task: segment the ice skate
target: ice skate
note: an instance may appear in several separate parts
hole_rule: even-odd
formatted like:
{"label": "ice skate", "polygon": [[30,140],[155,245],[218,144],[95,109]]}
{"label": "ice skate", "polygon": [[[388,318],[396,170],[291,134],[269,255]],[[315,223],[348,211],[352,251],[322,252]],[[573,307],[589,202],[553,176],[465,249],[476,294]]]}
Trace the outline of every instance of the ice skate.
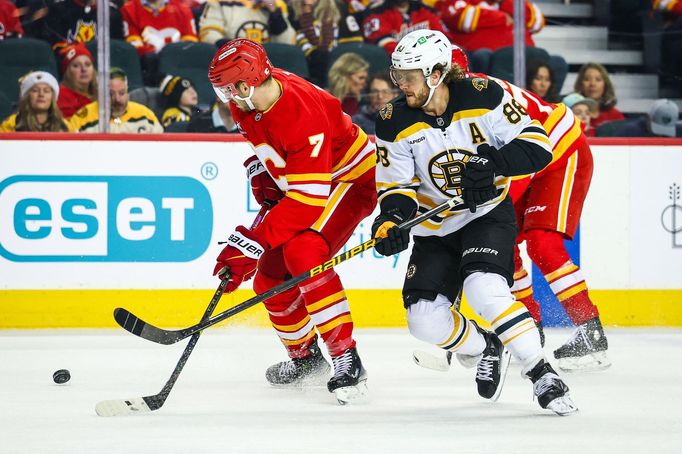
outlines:
{"label": "ice skate", "polygon": [[313,343],[308,349],[310,354],[303,358],[294,358],[287,361],[281,362],[269,367],[266,372],[266,378],[269,383],[276,387],[290,387],[313,386],[322,386],[329,375],[331,368],[317,344]]}
{"label": "ice skate", "polygon": [[364,400],[367,394],[367,374],[362,364],[356,348],[352,348],[345,351],[342,355],[332,358],[334,369],[334,376],[328,381],[327,386],[329,392],[334,393],[340,405],[344,405],[353,402],[358,402]]}
{"label": "ice skate", "polygon": [[557,374],[548,362],[543,359],[531,368],[522,370],[522,375],[526,376],[532,381],[534,394],[542,408],[553,411],[557,414],[563,416],[569,415],[578,411],[577,407],[569,395],[569,388]]}
{"label": "ice skate", "polygon": [[569,340],[563,345],[554,351],[554,356],[558,361],[558,367],[563,371],[569,372],[582,371],[594,371],[603,370],[610,367],[611,363],[606,354],[608,347],[608,342],[598,317],[584,323],[578,327]]}
{"label": "ice skate", "polygon": [[497,401],[501,393],[509,364],[511,358],[510,353],[504,346],[496,334],[483,330],[477,326],[477,328],[485,338],[486,346],[477,365],[476,382],[479,395],[484,398]]}

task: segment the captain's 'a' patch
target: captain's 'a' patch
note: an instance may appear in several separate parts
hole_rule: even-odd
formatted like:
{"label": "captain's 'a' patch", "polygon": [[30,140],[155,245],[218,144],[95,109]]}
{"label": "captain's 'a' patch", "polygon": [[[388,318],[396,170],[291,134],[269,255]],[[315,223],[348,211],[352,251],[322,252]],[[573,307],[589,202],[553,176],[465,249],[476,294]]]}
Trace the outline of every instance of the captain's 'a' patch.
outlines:
{"label": "captain's 'a' patch", "polygon": [[391,119],[393,111],[393,107],[392,103],[387,103],[384,107],[380,109],[379,114],[383,120]]}
{"label": "captain's 'a' patch", "polygon": [[472,78],[471,81],[472,84],[475,89],[480,92],[488,87],[488,81],[487,79],[479,78]]}

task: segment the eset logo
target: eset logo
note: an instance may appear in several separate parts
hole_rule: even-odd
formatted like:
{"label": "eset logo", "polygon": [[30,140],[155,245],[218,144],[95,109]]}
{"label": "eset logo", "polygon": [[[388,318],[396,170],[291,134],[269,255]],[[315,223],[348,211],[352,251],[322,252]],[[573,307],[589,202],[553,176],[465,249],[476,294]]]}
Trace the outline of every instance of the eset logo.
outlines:
{"label": "eset logo", "polygon": [[7,259],[20,262],[30,261],[169,262],[190,261],[200,256],[206,250],[212,234],[213,216],[210,194],[199,181],[186,177],[144,176],[15,176],[0,182],[0,255]]}

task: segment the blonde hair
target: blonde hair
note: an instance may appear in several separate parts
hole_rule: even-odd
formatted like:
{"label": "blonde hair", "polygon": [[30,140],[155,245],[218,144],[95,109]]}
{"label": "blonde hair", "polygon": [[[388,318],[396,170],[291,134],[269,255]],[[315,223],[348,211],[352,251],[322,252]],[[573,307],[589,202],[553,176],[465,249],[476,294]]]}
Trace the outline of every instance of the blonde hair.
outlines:
{"label": "blonde hair", "polygon": [[349,92],[349,77],[358,72],[367,71],[369,67],[369,63],[356,53],[348,52],[339,57],[330,68],[328,78],[329,92],[338,99],[342,101]]}
{"label": "blonde hair", "polygon": [[30,103],[30,90],[21,98],[18,104],[15,131],[48,132],[67,132],[68,130],[61,112],[56,102],[56,93],[51,88],[52,94],[52,98],[50,106],[47,113],[47,121],[42,125],[38,122],[36,113]]}
{"label": "blonde hair", "polygon": [[[335,0],[318,0],[314,6],[313,11],[313,16],[315,19],[323,22],[328,21],[338,24],[341,18],[341,14]],[[297,19],[301,17],[303,4],[302,0],[291,0],[291,6]]]}
{"label": "blonde hair", "polygon": [[599,63],[591,62],[583,65],[580,69],[574,85],[574,91],[584,95],[582,86],[587,70],[594,69],[599,72],[604,82],[604,90],[601,99],[597,100],[599,104],[600,109],[608,109],[616,105],[617,101],[613,84],[605,67]]}
{"label": "blonde hair", "polygon": [[[91,100],[96,101],[98,97],[98,83],[97,72],[93,63],[93,75],[92,79],[88,85],[85,93]],[[77,89],[75,82],[72,77],[70,72],[67,68],[63,75],[62,80],[62,84],[71,89],[80,93],[80,90]]]}

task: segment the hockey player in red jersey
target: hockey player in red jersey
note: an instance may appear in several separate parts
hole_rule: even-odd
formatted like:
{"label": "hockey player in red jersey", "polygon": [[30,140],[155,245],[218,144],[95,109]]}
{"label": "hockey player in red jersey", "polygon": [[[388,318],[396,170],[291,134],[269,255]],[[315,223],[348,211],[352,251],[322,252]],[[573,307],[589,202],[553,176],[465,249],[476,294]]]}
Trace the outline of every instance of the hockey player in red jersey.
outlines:
{"label": "hockey player in red jersey", "polygon": [[[373,211],[376,204],[375,179],[375,149],[365,133],[342,111],[338,100],[326,92],[291,73],[272,67],[262,46],[246,39],[236,39],[220,48],[210,65],[209,77],[221,101],[228,102],[241,134],[254,146],[255,156],[245,162],[256,198],[277,203],[260,225],[251,231],[240,225],[230,237],[230,243],[218,256],[214,274],[231,277],[226,291],[232,291],[255,274],[254,291],[261,293],[330,259],[347,241],[358,224]],[[321,336],[333,361],[335,375],[326,383],[329,390],[342,404],[364,395],[367,375],[358,355],[352,334],[353,324],[343,285],[334,269],[330,269],[293,288],[266,300],[265,305],[274,329],[287,350],[290,360],[270,367],[266,373],[267,380],[274,386],[299,386],[327,375],[329,366],[317,345],[317,334]]]}
{"label": "hockey player in red jersey", "polygon": [[[542,317],[539,303],[534,298],[530,276],[524,268],[519,252],[518,244],[525,241],[529,256],[542,273],[571,320],[578,328],[568,341],[554,352],[560,368],[568,371],[605,369],[611,364],[605,353],[608,346],[597,308],[589,296],[588,289],[578,265],[573,263],[564,245],[564,239],[572,239],[576,232],[592,176],[593,162],[590,148],[579,121],[565,105],[548,103],[532,93],[507,82],[480,74],[465,73],[469,76],[492,78],[523,107],[531,118],[540,122],[546,130],[553,150],[553,161],[542,170],[530,176],[512,181],[510,192],[515,208],[520,229],[515,250],[515,270],[512,291],[517,299],[525,304],[542,333]],[[453,45],[453,63],[468,72],[468,61],[463,51]]]}

